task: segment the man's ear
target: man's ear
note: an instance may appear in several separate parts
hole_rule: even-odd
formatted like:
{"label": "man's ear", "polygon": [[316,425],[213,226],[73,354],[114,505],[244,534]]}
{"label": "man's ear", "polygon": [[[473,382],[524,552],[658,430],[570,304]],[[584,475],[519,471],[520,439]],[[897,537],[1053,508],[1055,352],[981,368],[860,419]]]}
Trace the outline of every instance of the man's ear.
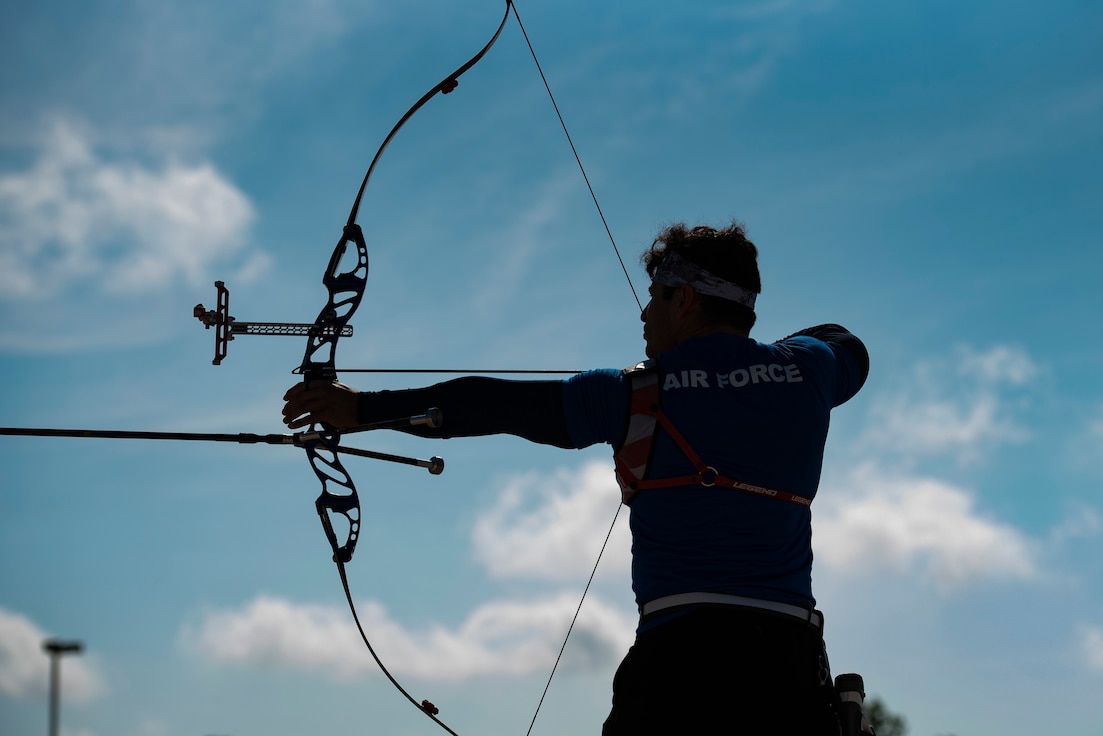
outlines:
{"label": "man's ear", "polygon": [[683,284],[678,287],[673,297],[673,306],[679,313],[684,315],[696,310],[700,307],[700,295],[695,289],[687,284]]}

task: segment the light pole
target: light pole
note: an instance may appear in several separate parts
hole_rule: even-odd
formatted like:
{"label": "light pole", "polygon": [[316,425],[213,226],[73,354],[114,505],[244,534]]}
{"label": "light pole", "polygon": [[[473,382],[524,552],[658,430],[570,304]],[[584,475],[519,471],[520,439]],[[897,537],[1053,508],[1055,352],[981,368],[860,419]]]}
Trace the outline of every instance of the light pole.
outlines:
{"label": "light pole", "polygon": [[58,736],[60,690],[60,657],[65,654],[72,653],[80,653],[84,645],[78,641],[63,641],[51,639],[43,642],[43,648],[50,657],[50,696],[49,719],[49,736]]}

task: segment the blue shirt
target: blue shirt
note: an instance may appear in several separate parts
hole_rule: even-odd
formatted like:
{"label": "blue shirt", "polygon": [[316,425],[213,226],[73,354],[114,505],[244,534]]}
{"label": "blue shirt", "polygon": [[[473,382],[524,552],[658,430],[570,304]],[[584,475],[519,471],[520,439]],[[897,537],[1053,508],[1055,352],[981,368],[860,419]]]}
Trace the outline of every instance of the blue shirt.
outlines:
{"label": "blue shirt", "polygon": [[[807,330],[826,339],[800,334],[768,345],[746,337],[720,333],[693,338],[658,356],[662,402],[664,412],[706,463],[733,479],[814,499],[818,486],[831,409],[857,394],[868,372],[868,357],[861,342],[841,328]],[[816,604],[811,589],[811,512],[809,508],[736,490],[696,485],[639,491],[631,505],[633,589],[639,605],[660,597],[685,592],[717,592],[812,607]],[[579,449],[602,441],[616,448],[623,439],[629,399],[627,380],[621,371],[599,370],[580,374],[564,382],[564,409],[570,440]],[[661,427],[656,438],[649,478],[673,477],[695,472],[692,464]]]}

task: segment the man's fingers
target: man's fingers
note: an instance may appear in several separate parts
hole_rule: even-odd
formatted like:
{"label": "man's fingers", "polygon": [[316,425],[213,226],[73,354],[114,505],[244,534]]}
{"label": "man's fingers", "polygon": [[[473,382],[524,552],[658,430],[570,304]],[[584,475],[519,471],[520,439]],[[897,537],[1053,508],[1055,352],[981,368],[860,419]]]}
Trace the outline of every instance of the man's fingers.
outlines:
{"label": "man's fingers", "polygon": [[293,428],[304,426],[313,422],[311,416],[318,403],[315,397],[319,395],[317,391],[313,394],[306,392],[306,384],[300,383],[289,388],[284,396],[285,405],[282,410],[283,420],[288,427]]}
{"label": "man's fingers", "polygon": [[294,419],[289,418],[284,420],[287,427],[291,429],[297,429],[315,423],[310,418]]}
{"label": "man's fingers", "polygon": [[[295,428],[317,423],[325,423],[337,426],[349,425],[355,422],[355,399],[356,391],[336,381],[329,383],[319,382],[311,384],[301,383],[291,387],[284,395],[283,420],[288,427]],[[348,417],[351,410],[354,415]]]}

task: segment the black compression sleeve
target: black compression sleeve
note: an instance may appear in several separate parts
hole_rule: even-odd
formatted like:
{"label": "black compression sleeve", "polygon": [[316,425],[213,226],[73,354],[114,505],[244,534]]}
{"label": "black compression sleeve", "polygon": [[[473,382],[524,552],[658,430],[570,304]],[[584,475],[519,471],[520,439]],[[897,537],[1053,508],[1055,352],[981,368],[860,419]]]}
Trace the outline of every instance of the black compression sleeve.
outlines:
{"label": "black compression sleeve", "polygon": [[567,448],[572,447],[565,423],[561,381],[515,381],[478,377],[464,377],[425,388],[396,391],[364,392],[359,395],[359,420],[363,423],[420,414],[433,407],[439,408],[443,415],[442,425],[436,429],[420,426],[400,430],[420,436],[443,438],[500,434],[516,435],[533,442]]}

